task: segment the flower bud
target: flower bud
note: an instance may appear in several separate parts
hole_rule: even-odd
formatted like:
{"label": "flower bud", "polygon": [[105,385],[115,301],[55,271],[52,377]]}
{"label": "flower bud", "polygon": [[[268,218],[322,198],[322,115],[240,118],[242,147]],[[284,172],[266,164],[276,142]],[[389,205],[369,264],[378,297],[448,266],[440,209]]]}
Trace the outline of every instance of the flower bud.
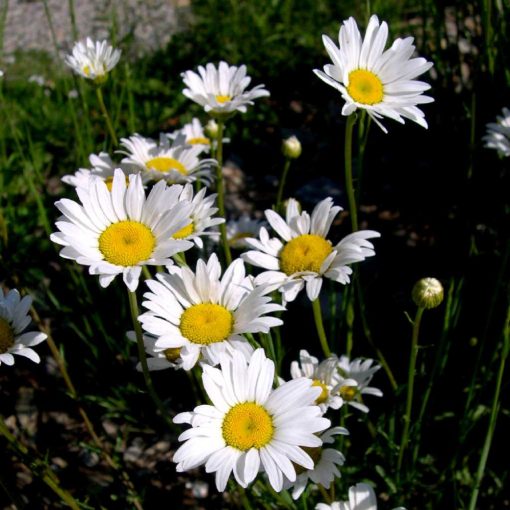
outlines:
{"label": "flower bud", "polygon": [[292,136],[282,141],[282,152],[286,158],[295,159],[300,156],[302,151],[302,147],[300,142],[296,136]]}
{"label": "flower bud", "polygon": [[430,309],[434,308],[440,305],[444,297],[444,292],[442,284],[436,278],[421,278],[414,286],[412,290],[412,298],[416,305],[421,308]]}
{"label": "flower bud", "polygon": [[218,126],[217,122],[213,119],[212,119],[207,122],[207,123],[204,129],[206,135],[211,139],[216,139],[218,135]]}

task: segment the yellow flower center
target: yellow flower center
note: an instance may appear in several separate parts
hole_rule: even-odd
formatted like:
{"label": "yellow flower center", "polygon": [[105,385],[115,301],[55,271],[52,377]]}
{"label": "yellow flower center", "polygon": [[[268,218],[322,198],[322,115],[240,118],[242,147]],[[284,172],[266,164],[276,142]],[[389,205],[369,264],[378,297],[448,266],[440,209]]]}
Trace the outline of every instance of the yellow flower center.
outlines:
{"label": "yellow flower center", "polygon": [[11,326],[8,321],[1,317],[0,318],[0,354],[6,353],[14,344],[14,332]]}
{"label": "yellow flower center", "polygon": [[[104,181],[106,185],[108,190],[111,192],[112,190],[113,181],[114,177],[112,176],[107,176]],[[127,175],[125,179],[126,180],[126,184],[129,185],[129,179]]]}
{"label": "yellow flower center", "polygon": [[182,228],[176,232],[172,235],[172,238],[177,239],[182,239],[186,238],[194,233],[194,224],[192,221],[190,224]]}
{"label": "yellow flower center", "polygon": [[180,328],[181,334],[191,342],[198,344],[205,345],[223,341],[229,337],[233,329],[234,319],[233,314],[221,305],[208,303],[193,305],[185,310],[181,316],[180,323]]}
{"label": "yellow flower center", "polygon": [[288,242],[282,249],[279,254],[280,262],[280,269],[288,275],[303,271],[310,271],[318,273],[322,264],[326,258],[332,251],[332,246],[330,242],[322,237],[312,234],[306,234],[295,238]]}
{"label": "yellow flower center", "polygon": [[192,145],[198,144],[203,145],[210,145],[210,143],[211,143],[209,139],[205,137],[196,137],[185,140],[187,141],[185,142]]}
{"label": "yellow flower center", "polygon": [[164,354],[166,358],[169,362],[175,362],[180,356],[181,348],[168,348],[162,352],[164,353]]}
{"label": "yellow flower center", "polygon": [[179,161],[173,158],[160,156],[153,158],[146,162],[146,166],[151,169],[156,170],[160,172],[168,172],[172,170],[176,170],[183,175],[187,175],[187,170],[185,166]]}
{"label": "yellow flower center", "polygon": [[83,67],[83,71],[84,73],[87,77],[90,76],[91,72],[90,66],[86,65]]}
{"label": "yellow flower center", "polygon": [[342,386],[339,391],[340,395],[344,400],[348,401],[352,401],[355,397],[357,393],[357,388],[354,386]]}
{"label": "yellow flower center", "polygon": [[384,96],[383,85],[379,77],[370,71],[362,69],[357,69],[349,73],[349,84],[347,88],[348,93],[355,102],[363,104],[371,105],[379,103],[383,100]]}
{"label": "yellow flower center", "polygon": [[233,406],[224,417],[222,427],[222,434],[225,441],[228,445],[242,451],[246,451],[252,448],[260,449],[270,442],[274,433],[274,428],[272,418],[264,407],[253,402],[246,402]]}
{"label": "yellow flower center", "polygon": [[128,220],[124,220],[113,224],[106,228],[99,237],[99,249],[106,261],[112,264],[126,267],[135,265],[150,258],[154,250],[156,240],[150,228],[140,222]]}
{"label": "yellow flower center", "polygon": [[327,401],[329,395],[329,391],[327,385],[317,379],[314,379],[312,385],[312,386],[319,387],[323,390],[322,391],[318,398],[316,399],[315,403],[318,405]]}
{"label": "yellow flower center", "polygon": [[232,97],[229,95],[216,95],[215,98],[217,102],[222,104],[227,102],[230,101],[231,101]]}

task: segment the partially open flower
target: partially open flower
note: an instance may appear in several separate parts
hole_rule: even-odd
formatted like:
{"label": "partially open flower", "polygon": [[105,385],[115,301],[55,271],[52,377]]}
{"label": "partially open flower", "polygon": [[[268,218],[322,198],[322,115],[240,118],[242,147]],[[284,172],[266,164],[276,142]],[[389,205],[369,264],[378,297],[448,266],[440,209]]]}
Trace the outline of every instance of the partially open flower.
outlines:
{"label": "partially open flower", "polygon": [[74,70],[78,74],[88,79],[93,80],[96,84],[100,84],[106,81],[109,71],[114,68],[120,59],[121,51],[109,45],[106,40],[100,42],[87,38],[86,40],[75,43],[72,51],[72,55],[67,55],[65,59],[66,64]]}
{"label": "partially open flower", "polygon": [[4,295],[0,287],[0,364],[13,365],[15,361],[13,354],[28,358],[36,363],[40,363],[40,356],[31,348],[47,339],[47,335],[39,331],[22,333],[32,321],[28,313],[32,303],[32,299],[29,295],[21,298],[19,292],[15,289],[11,290]]}

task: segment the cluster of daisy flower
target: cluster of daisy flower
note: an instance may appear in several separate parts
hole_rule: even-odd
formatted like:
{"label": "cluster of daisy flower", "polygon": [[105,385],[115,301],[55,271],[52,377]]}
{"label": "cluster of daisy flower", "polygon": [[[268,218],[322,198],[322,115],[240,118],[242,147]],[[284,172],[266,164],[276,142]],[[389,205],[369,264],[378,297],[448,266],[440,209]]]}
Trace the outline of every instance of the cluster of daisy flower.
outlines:
{"label": "cluster of daisy flower", "polygon": [[[310,483],[329,489],[346,460],[340,449],[338,437],[349,433],[345,427],[332,426],[335,412],[345,406],[366,413],[365,395],[383,396],[380,390],[369,385],[380,366],[371,359],[353,359],[327,352],[321,361],[303,349],[290,367],[290,380],[285,381],[276,371],[275,362],[260,345],[272,341],[271,332],[283,324],[285,311],[302,291],[317,308],[325,278],[346,286],[350,281],[353,265],[375,255],[373,242],[380,234],[372,230],[353,231],[338,242],[331,240],[330,230],[341,209],[329,197],[318,203],[309,215],[294,198],[287,199],[284,216],[279,214],[279,208],[265,210],[265,221],[244,216],[236,222],[225,222],[223,201],[222,152],[224,124],[238,112],[244,113],[255,99],[270,96],[262,84],[248,90],[251,80],[244,65],[232,67],[223,61],[183,73],[184,95],[202,106],[211,119],[204,127],[197,117],[174,133],[161,133],[157,141],[136,133],[121,139],[117,157],[105,152],[89,156],[91,165],[61,179],[76,190],[77,200],[62,198],[55,205],[62,214],[50,239],[62,246],[61,256],[88,267],[90,275],[97,275],[101,286],[106,287],[120,274],[133,300],[143,274],[145,282],[143,313],[134,317],[137,328],[127,336],[141,347],[140,370],[180,369],[198,371],[210,403],[176,415],[173,422],[190,425],[179,437],[182,444],[173,456],[179,472],[204,466],[207,473],[214,473],[218,490],[223,492],[231,475],[241,487],[247,487],[263,472],[274,491],[289,489],[297,500]],[[345,21],[339,32],[339,48],[326,35],[323,42],[333,62],[315,74],[338,90],[345,101],[342,113],[347,116],[363,108],[384,131],[381,120],[385,116],[402,123],[406,117],[425,127],[424,113],[416,106],[433,100],[421,94],[430,86],[414,79],[433,65],[422,58],[410,58],[415,49],[412,38],[398,39],[385,51],[389,28],[373,15],[363,39],[353,18]],[[120,58],[120,51],[89,39],[76,45],[66,61],[73,70],[100,88]],[[25,327],[26,301],[19,312],[0,316],[0,360],[9,364],[12,352],[29,356],[29,346],[43,340],[43,336],[14,338]],[[349,490],[349,501],[317,505],[317,509],[366,510],[376,508],[375,495],[369,485],[359,484]],[[207,254],[204,237],[217,237],[220,227],[226,263],[223,267],[217,253]],[[284,142],[283,153],[289,161],[302,153],[298,139],[290,138]],[[184,253],[199,250],[195,264],[188,264]],[[243,252],[230,263],[230,248]],[[246,264],[261,269],[253,277]],[[218,195],[208,192],[215,187]]]}

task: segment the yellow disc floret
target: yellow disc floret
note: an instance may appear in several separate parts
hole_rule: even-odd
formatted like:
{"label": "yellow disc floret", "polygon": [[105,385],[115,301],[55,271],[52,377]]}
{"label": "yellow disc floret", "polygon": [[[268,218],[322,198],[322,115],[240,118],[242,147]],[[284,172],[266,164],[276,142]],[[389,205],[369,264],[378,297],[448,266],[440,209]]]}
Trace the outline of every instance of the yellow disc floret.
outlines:
{"label": "yellow disc floret", "polygon": [[11,326],[8,321],[1,317],[0,318],[0,354],[7,352],[14,344],[14,332]]}
{"label": "yellow disc floret", "polygon": [[231,101],[232,97],[229,95],[216,95],[215,98],[217,102],[221,104]]}
{"label": "yellow disc floret", "polygon": [[347,86],[347,90],[352,99],[356,102],[361,104],[372,105],[379,103],[383,100],[384,96],[383,85],[380,79],[377,75],[370,71],[362,69],[357,69],[349,73],[349,85]]}
{"label": "yellow disc floret", "polygon": [[181,334],[191,342],[203,345],[224,341],[229,337],[233,330],[234,318],[232,313],[221,305],[208,303],[193,305],[185,310],[181,316],[180,323],[180,328]]}
{"label": "yellow disc floret", "polygon": [[327,401],[329,395],[329,391],[327,385],[317,379],[314,379],[312,385],[312,386],[316,387],[320,387],[322,390],[319,396],[314,402],[318,405]]}
{"label": "yellow disc floret", "polygon": [[210,145],[210,141],[208,138],[204,137],[193,137],[195,138],[190,138],[186,140],[186,143],[193,145]]}
{"label": "yellow disc floret", "polygon": [[242,451],[246,451],[252,448],[260,449],[270,442],[274,433],[274,429],[272,417],[264,407],[253,402],[245,402],[234,406],[228,411],[223,420],[222,427],[222,434],[227,445]]}
{"label": "yellow disc floret", "polygon": [[357,393],[357,388],[354,386],[342,386],[339,391],[341,397],[346,401],[352,401],[355,397]]}
{"label": "yellow disc floret", "polygon": [[193,234],[194,232],[194,224],[192,221],[190,224],[184,227],[176,232],[172,235],[172,238],[177,239],[184,239]]}
{"label": "yellow disc floret", "polygon": [[326,258],[332,251],[332,246],[330,242],[322,237],[312,234],[306,234],[295,238],[288,242],[282,249],[279,254],[281,270],[288,275],[303,271],[310,271],[318,273],[322,264]]}
{"label": "yellow disc floret", "polygon": [[183,175],[187,175],[187,170],[185,166],[179,161],[174,158],[161,156],[153,158],[146,162],[146,166],[151,169],[156,170],[163,173],[168,172],[172,170],[176,170]]}
{"label": "yellow disc floret", "polygon": [[179,359],[181,351],[181,348],[168,348],[163,351],[163,353],[168,361],[173,363],[174,362]]}
{"label": "yellow disc floret", "polygon": [[135,265],[150,258],[154,250],[156,239],[150,228],[144,224],[136,221],[126,220],[112,224],[103,231],[99,238],[99,250],[103,255],[105,260],[112,264],[126,267]]}

